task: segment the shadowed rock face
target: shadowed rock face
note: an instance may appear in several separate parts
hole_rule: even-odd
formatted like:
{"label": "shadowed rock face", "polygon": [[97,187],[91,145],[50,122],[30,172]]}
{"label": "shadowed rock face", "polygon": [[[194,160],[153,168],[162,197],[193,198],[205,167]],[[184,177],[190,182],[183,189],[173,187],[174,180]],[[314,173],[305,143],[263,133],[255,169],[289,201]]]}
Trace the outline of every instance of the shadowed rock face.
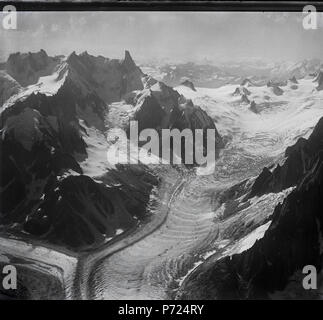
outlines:
{"label": "shadowed rock face", "polygon": [[241,87],[237,87],[233,94],[235,96],[239,96],[237,95],[243,96],[243,95],[247,96],[251,94],[251,93],[246,87],[240,86]]}
{"label": "shadowed rock face", "polygon": [[[6,73],[10,76],[22,87],[26,87],[37,83],[40,77],[52,75],[54,71],[60,70],[57,80],[67,74],[67,79],[74,83],[81,90],[83,94],[90,94],[94,92],[106,103],[119,101],[128,93],[134,90],[141,90],[144,88],[142,78],[144,75],[134,62],[128,51],[125,52],[125,57],[121,60],[105,58],[101,56],[96,57],[84,52],[78,55],[74,52],[68,56],[66,60],[61,57],[49,57],[45,51],[43,50],[35,53],[19,53],[11,54],[4,66],[4,70],[0,73]],[[4,77],[0,74],[0,80]]]}
{"label": "shadowed rock face", "polygon": [[241,86],[252,86],[253,84],[250,79],[247,78],[245,79],[241,82]]}
{"label": "shadowed rock face", "polygon": [[315,80],[318,83],[317,90],[323,90],[323,71],[320,71],[317,76]]}
{"label": "shadowed rock face", "polygon": [[143,130],[147,128],[155,128],[157,129],[161,127],[163,121],[162,120],[166,115],[166,111],[162,108],[153,94],[150,92],[148,92],[139,103],[139,107],[136,111],[134,115],[134,120],[138,121],[138,127],[139,131]]}
{"label": "shadowed rock face", "polygon": [[[208,115],[208,114],[199,107],[194,105],[191,100],[187,100],[184,96],[179,95],[179,93],[161,82],[157,82],[157,83],[140,93],[140,95],[136,97],[136,110],[133,119],[138,121],[140,131],[147,128],[153,128],[158,130],[163,129],[177,129],[181,131],[188,128],[193,130],[193,139],[194,137],[194,129],[202,129],[204,134],[204,146],[206,149],[207,141],[207,129],[214,129],[215,131],[214,143],[217,149],[223,148],[223,141],[217,130],[213,121]],[[185,155],[185,144],[182,140],[182,158],[184,161]]]}
{"label": "shadowed rock face", "polygon": [[36,211],[28,217],[28,221],[24,225],[24,230],[34,236],[45,236],[47,241],[56,244],[71,248],[80,248],[84,249],[94,247],[103,243],[106,238],[113,238],[116,234],[116,230],[120,229],[123,231],[135,226],[137,222],[134,218],[141,219],[145,218],[145,206],[149,199],[149,194],[153,185],[156,185],[157,180],[148,174],[142,171],[135,184],[130,186],[124,174],[135,174],[129,169],[124,173],[119,174],[118,172],[109,175],[115,175],[115,183],[119,182],[119,186],[114,186],[108,187],[102,184],[98,184],[90,178],[84,175],[68,177],[60,182],[55,181],[52,186],[48,184],[45,193],[44,199]]}
{"label": "shadowed rock face", "polygon": [[49,57],[44,50],[40,50],[39,52],[35,53],[20,53],[20,52],[10,55],[5,65],[5,68],[8,74],[14,78],[21,86],[26,86],[37,83],[39,77],[48,75],[52,73],[60,61],[60,58],[54,57]]}
{"label": "shadowed rock face", "polygon": [[274,86],[272,89],[274,94],[279,96],[283,94],[284,91],[278,86]]}
{"label": "shadowed rock face", "polygon": [[249,198],[256,196],[260,196],[266,193],[275,192],[279,192],[287,188],[294,186],[300,182],[304,175],[304,174],[308,172],[313,164],[313,160],[323,147],[323,117],[318,123],[308,140],[301,138],[298,140],[296,144],[286,149],[285,155],[287,158],[282,166],[278,165],[272,172],[267,168],[265,168],[255,181],[248,197]]}
{"label": "shadowed rock face", "polygon": [[189,88],[194,91],[196,91],[195,87],[192,81],[186,80],[184,81],[180,84]]}
{"label": "shadowed rock face", "polygon": [[87,52],[78,55],[74,52],[67,58],[68,78],[75,83],[81,88],[83,93],[91,93],[93,90],[104,102],[109,103],[121,100],[124,95],[134,90],[141,90],[144,88],[142,78],[144,75],[141,71],[135,64],[128,51],[126,51],[124,60],[110,59],[100,56],[96,57],[88,54]]}
{"label": "shadowed rock face", "polygon": [[252,101],[250,104],[250,105],[249,109],[253,112],[255,113],[259,113],[259,111],[255,102],[256,101]]}
{"label": "shadowed rock face", "polygon": [[246,94],[243,94],[241,98],[241,103],[244,103],[249,104],[250,102],[250,101],[247,96]]}
{"label": "shadowed rock face", "polygon": [[18,82],[5,72],[6,71],[1,70],[0,73],[0,108],[3,104],[3,103],[13,95],[18,93],[21,88],[21,87]]}
{"label": "shadowed rock face", "polygon": [[295,76],[294,76],[288,80],[291,80],[289,81],[295,84],[298,84],[298,82]]}
{"label": "shadowed rock face", "polygon": [[[307,166],[299,178],[297,186],[287,197],[282,204],[277,205],[272,216],[272,223],[262,239],[258,240],[250,249],[239,254],[223,258],[213,263],[206,263],[190,276],[179,298],[188,299],[269,299],[271,294],[278,290],[283,290],[289,282],[290,278],[300,272],[305,265],[314,265],[320,273],[323,261],[321,235],[323,231],[323,203],[322,199],[323,187],[323,120],[321,119],[308,141],[304,141],[301,147],[299,142],[287,151],[290,157],[295,156],[294,152],[306,154]],[[272,175],[267,168],[260,176],[264,179],[269,179]],[[294,285],[299,287],[299,292],[304,293],[301,280]],[[292,169],[298,174],[297,166]],[[314,293],[314,297],[320,293]]]}
{"label": "shadowed rock face", "polygon": [[140,70],[135,63],[131,56],[129,51],[127,49],[125,52],[125,56],[122,62],[122,66],[124,69],[126,73],[131,73]]}

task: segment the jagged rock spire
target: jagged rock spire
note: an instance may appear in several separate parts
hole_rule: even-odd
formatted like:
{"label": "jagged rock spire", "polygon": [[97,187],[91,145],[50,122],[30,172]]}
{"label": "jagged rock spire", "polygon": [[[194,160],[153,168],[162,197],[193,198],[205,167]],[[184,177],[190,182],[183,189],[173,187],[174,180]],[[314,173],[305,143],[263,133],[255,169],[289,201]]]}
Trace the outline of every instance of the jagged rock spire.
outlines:
{"label": "jagged rock spire", "polygon": [[125,56],[122,62],[123,67],[129,72],[130,72],[138,68],[135,63],[131,56],[129,51],[127,50],[125,50]]}

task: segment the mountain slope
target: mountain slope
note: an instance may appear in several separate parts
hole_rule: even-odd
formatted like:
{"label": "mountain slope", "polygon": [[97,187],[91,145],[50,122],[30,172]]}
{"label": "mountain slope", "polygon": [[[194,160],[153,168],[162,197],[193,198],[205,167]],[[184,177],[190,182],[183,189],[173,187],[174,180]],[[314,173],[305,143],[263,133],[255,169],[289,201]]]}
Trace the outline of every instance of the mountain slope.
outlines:
{"label": "mountain slope", "polygon": [[305,174],[312,168],[313,160],[323,148],[323,119],[321,119],[308,139],[300,138],[295,145],[287,148],[285,153],[286,159],[283,165],[278,165],[272,172],[267,168],[265,168],[253,184],[252,189],[248,197],[249,198],[256,196],[260,196],[266,193],[277,192],[298,184]]}
{"label": "mountain slope", "polygon": [[26,86],[37,83],[40,77],[48,75],[52,73],[57,65],[61,61],[60,57],[49,57],[43,49],[38,52],[34,53],[20,53],[20,52],[10,55],[5,65],[5,68],[8,74],[12,77],[22,86]]}
{"label": "mountain slope", "polygon": [[[241,253],[219,259],[207,261],[191,274],[180,291],[179,298],[190,299],[260,299],[275,297],[275,292],[284,290],[291,281],[296,281],[292,294],[294,298],[298,297],[319,298],[319,292],[305,292],[302,288],[302,277],[297,277],[292,280],[307,265],[314,265],[320,273],[323,261],[322,241],[323,227],[323,204],[321,195],[323,191],[323,117],[317,125],[312,135],[306,144],[308,150],[316,150],[307,157],[308,163],[307,170],[303,171],[296,188],[287,197],[282,204],[277,205],[273,213],[271,224],[263,237],[259,240],[249,249]],[[298,150],[298,143],[291,149]]]}
{"label": "mountain slope", "polygon": [[[50,94],[28,92],[15,100],[0,114],[1,132],[1,209],[0,220],[2,232],[8,232],[21,236],[46,241],[76,250],[85,249],[90,246],[97,246],[116,235],[117,230],[126,230],[137,224],[137,219],[145,218],[145,207],[149,200],[149,195],[153,187],[158,184],[158,180],[144,168],[119,168],[106,173],[104,186],[89,177],[82,175],[83,171],[80,165],[88,156],[88,147],[83,138],[87,133],[87,129],[94,128],[104,133],[104,115],[107,111],[106,104],[89,84],[86,92],[81,84],[87,83],[87,74],[81,74],[77,79],[74,75],[74,62],[69,65],[63,62],[61,70],[66,74],[58,91]],[[134,72],[130,62],[126,60],[119,64],[128,72]],[[23,59],[34,59],[36,56],[23,55]],[[27,71],[21,70],[22,74],[17,76],[19,79],[24,77]],[[80,125],[80,121],[85,122],[85,127]],[[43,66],[42,58],[38,65]],[[126,169],[126,178],[122,178]]]}
{"label": "mountain slope", "polygon": [[[99,244],[106,238],[113,237],[117,229],[125,230],[135,224],[133,217],[138,214],[143,217],[145,205],[149,199],[149,193],[153,186],[157,184],[157,180],[149,173],[139,169],[150,183],[142,183],[138,179],[128,193],[124,193],[120,187],[103,187],[90,178],[82,175],[82,170],[77,160],[87,158],[87,146],[80,133],[83,129],[78,124],[80,117],[79,109],[90,107],[96,112],[100,112],[103,105],[101,100],[96,96],[81,97],[77,89],[67,81],[55,96],[46,96],[42,94],[33,94],[23,101],[19,102],[8,108],[1,115],[2,130],[1,151],[2,155],[1,186],[1,225],[6,230],[18,234],[22,233],[76,249]],[[137,188],[141,191],[141,197],[135,196]],[[127,202],[134,203],[125,207],[119,205]],[[62,188],[61,194],[54,190]],[[97,199],[92,197],[94,191],[97,195]],[[120,184],[117,179],[112,184]],[[72,228],[79,230],[71,233]],[[95,227],[90,226],[95,220]],[[134,173],[130,169],[129,176]]]}
{"label": "mountain slope", "polygon": [[4,104],[10,97],[18,93],[21,89],[21,87],[17,81],[15,80],[3,70],[0,70],[0,106]]}
{"label": "mountain slope", "polygon": [[[1,232],[54,244],[78,251],[98,247],[115,236],[134,227],[147,218],[146,208],[149,203],[152,190],[161,181],[151,169],[143,165],[108,166],[107,155],[109,144],[106,138],[108,130],[120,126],[120,119],[113,120],[111,114],[113,104],[127,105],[129,109],[124,118],[123,127],[127,127],[131,119],[139,120],[139,128],[215,128],[213,121],[206,113],[192,104],[181,100],[180,95],[171,88],[143,74],[126,50],[124,59],[120,60],[92,56],[85,52],[79,55],[74,52],[66,58],[51,58],[43,51],[33,54],[14,54],[7,60],[6,67],[21,85],[18,93],[14,92],[4,105],[0,114],[1,151],[0,226]],[[156,110],[160,110],[164,117],[155,118]],[[14,78],[11,83],[16,84]]]}

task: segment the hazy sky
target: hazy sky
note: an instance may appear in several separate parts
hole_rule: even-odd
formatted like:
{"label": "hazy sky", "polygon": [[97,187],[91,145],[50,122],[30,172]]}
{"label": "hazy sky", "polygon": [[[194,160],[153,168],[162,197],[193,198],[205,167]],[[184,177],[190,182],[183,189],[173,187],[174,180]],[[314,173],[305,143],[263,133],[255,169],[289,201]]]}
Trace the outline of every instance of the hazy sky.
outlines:
{"label": "hazy sky", "polygon": [[303,13],[290,13],[204,12],[32,12],[25,12],[18,15],[18,30],[3,30],[0,25],[0,56],[4,59],[10,53],[14,52],[37,51],[42,48],[52,55],[61,54],[69,54],[74,50],[80,52],[87,50],[90,54],[121,58],[125,49],[130,51],[135,60],[167,58],[171,60],[194,60],[206,58],[216,61],[231,60],[249,58],[260,58],[271,61],[284,60],[297,60],[317,57],[323,59],[323,14],[319,13],[318,30],[304,30],[302,25]]}

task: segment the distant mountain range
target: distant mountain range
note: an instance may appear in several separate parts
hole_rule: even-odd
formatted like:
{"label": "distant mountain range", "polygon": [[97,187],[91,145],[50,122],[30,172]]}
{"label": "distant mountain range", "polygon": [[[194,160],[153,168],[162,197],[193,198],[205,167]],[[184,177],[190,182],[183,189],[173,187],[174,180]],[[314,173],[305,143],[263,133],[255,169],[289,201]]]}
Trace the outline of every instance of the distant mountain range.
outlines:
{"label": "distant mountain range", "polygon": [[152,64],[142,65],[142,69],[149,74],[171,86],[176,86],[186,80],[190,80],[198,87],[216,88],[226,84],[239,84],[244,78],[248,78],[261,85],[269,80],[285,81],[293,77],[301,78],[309,74],[318,72],[321,69],[323,69],[323,62],[318,59],[310,59],[295,63],[289,62],[266,63],[259,61],[251,61],[231,62],[215,64],[207,63],[195,63],[191,62],[187,63],[161,64]]}

